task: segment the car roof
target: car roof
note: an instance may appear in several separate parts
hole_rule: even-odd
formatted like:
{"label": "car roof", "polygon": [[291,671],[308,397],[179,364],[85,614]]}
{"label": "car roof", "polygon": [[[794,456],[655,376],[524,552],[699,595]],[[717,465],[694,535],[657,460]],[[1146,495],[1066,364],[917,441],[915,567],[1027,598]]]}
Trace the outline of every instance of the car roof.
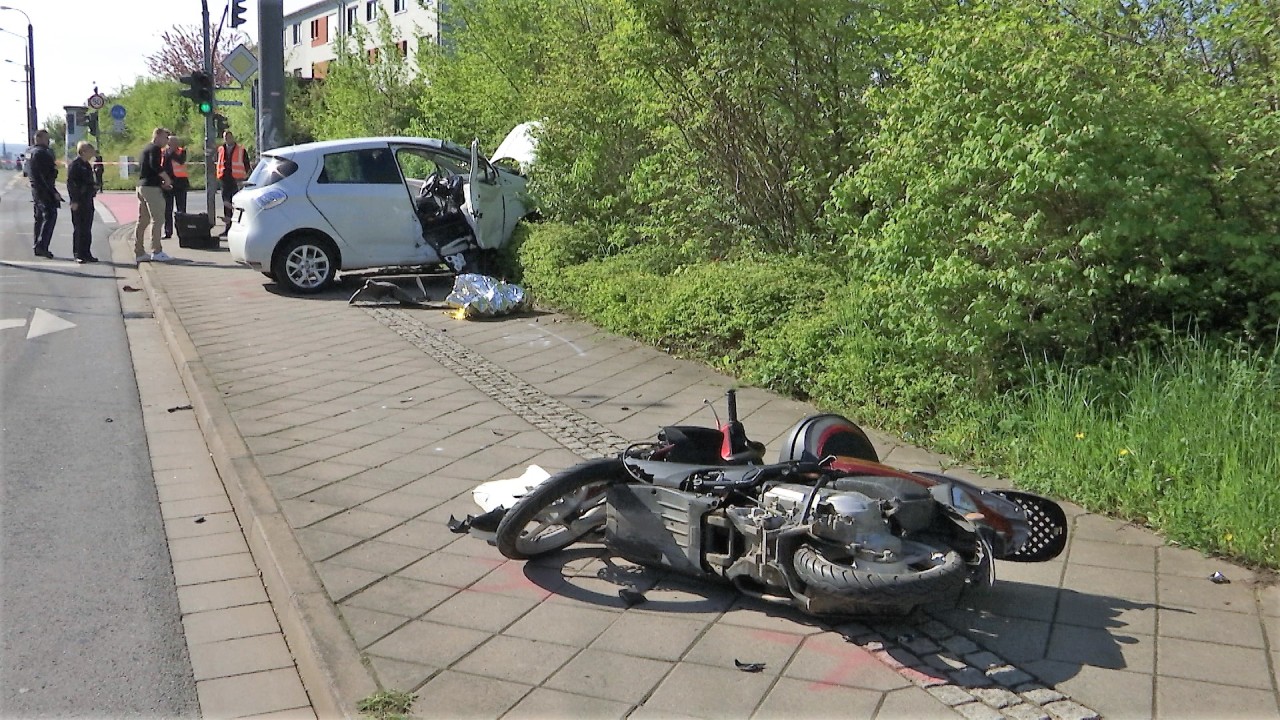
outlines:
{"label": "car roof", "polygon": [[265,155],[283,156],[288,157],[301,154],[321,153],[386,146],[390,144],[401,145],[419,145],[435,150],[441,150],[465,156],[471,151],[450,141],[431,138],[392,136],[378,137],[348,138],[313,142],[296,145],[280,147],[265,151]]}

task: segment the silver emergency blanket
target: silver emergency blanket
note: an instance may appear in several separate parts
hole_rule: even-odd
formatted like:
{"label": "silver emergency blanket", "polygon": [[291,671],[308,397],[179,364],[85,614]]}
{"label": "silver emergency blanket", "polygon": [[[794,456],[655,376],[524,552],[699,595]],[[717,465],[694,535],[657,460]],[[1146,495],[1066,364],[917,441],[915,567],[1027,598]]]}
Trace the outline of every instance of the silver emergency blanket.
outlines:
{"label": "silver emergency blanket", "polygon": [[489,276],[478,274],[462,274],[457,276],[452,290],[445,300],[448,305],[458,308],[458,317],[470,319],[495,317],[524,309],[526,302],[526,295],[521,287]]}

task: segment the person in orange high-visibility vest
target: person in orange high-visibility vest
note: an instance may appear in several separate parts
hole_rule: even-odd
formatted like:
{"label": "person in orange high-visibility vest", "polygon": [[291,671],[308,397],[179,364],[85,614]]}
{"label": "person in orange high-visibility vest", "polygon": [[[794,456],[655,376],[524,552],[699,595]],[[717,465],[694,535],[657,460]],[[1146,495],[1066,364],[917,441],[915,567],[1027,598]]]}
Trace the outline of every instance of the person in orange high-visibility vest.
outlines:
{"label": "person in orange high-visibility vest", "polygon": [[187,153],[181,142],[181,138],[176,135],[170,135],[163,151],[162,167],[168,171],[172,181],[172,188],[165,191],[165,220],[163,238],[172,238],[175,213],[183,214],[187,213],[187,196],[189,189],[189,175],[186,167]]}
{"label": "person in orange high-visibility vest", "polygon": [[216,175],[221,187],[223,206],[223,218],[226,226],[220,235],[228,235],[232,219],[232,198],[240,188],[249,175],[251,170],[247,152],[244,147],[236,144],[234,134],[228,129],[223,135],[224,144],[219,146],[217,156]]}

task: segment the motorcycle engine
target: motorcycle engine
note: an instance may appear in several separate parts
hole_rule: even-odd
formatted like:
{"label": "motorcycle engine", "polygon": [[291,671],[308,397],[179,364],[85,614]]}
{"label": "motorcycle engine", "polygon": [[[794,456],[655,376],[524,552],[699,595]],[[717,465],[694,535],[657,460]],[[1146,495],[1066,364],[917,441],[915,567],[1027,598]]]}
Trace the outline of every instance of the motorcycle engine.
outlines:
{"label": "motorcycle engine", "polygon": [[[892,532],[892,527],[884,514],[884,502],[853,491],[824,490],[819,490],[810,515],[811,531],[814,536],[843,545],[860,554],[868,555],[879,561],[893,561],[901,557],[903,551],[902,540]],[[761,504],[768,511],[785,515],[793,522],[798,522],[804,510],[805,502],[812,488],[804,485],[782,484],[769,489],[761,496]]]}

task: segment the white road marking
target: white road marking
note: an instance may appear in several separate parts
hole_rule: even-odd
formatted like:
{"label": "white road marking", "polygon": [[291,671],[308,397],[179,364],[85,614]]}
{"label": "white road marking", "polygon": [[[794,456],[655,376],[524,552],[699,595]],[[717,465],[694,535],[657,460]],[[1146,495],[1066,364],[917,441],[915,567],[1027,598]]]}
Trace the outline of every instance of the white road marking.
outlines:
{"label": "white road marking", "polygon": [[22,327],[26,325],[26,320],[23,318],[5,318],[0,320],[0,329],[5,329],[17,327]]}
{"label": "white road marking", "polygon": [[76,324],[61,318],[47,311],[38,308],[34,310],[26,340],[52,333],[76,327]]}

